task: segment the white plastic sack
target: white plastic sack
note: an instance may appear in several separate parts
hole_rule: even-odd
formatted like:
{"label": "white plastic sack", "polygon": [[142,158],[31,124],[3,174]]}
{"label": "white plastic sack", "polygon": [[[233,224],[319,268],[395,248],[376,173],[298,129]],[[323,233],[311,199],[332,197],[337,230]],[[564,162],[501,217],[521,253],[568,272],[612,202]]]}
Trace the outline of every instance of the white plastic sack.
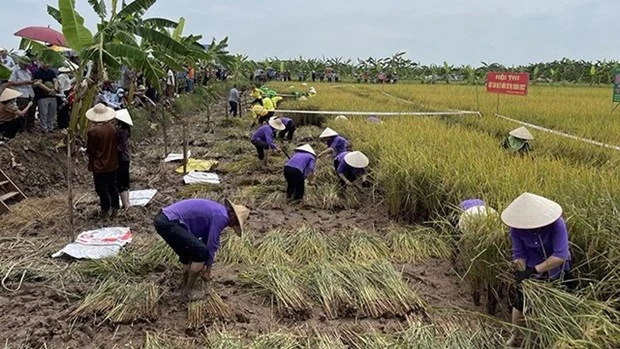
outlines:
{"label": "white plastic sack", "polygon": [[[157,191],[156,189],[150,189],[146,190],[130,191],[129,196],[129,202],[131,207],[145,207],[153,198],[156,195]],[[122,207],[122,201],[121,204]]]}
{"label": "white plastic sack", "polygon": [[199,184],[204,183],[217,184],[221,184],[220,177],[216,173],[204,172],[193,172],[184,176],[184,184]]}
{"label": "white plastic sack", "polygon": [[74,243],[69,244],[59,251],[51,256],[57,258],[63,255],[68,255],[74,258],[81,259],[101,259],[115,256],[119,253],[121,248],[132,241],[133,236],[129,228],[125,227],[113,227],[109,228],[104,228],[83,232],[79,234]]}
{"label": "white plastic sack", "polygon": [[[170,162],[181,161],[184,159],[183,154],[184,153],[171,153],[167,155],[167,156],[164,160],[164,162]],[[191,155],[191,150],[188,150],[187,153],[188,160]]]}

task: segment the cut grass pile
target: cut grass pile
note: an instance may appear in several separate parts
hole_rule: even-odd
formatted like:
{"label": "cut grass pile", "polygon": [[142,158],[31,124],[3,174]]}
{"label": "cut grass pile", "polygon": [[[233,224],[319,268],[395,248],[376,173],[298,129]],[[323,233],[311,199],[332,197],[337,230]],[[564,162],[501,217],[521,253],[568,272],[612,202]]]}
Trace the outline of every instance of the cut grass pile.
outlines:
{"label": "cut grass pile", "polygon": [[206,299],[188,303],[187,327],[192,328],[197,328],[206,324],[207,321],[213,321],[218,320],[223,321],[230,320],[233,315],[229,307],[214,290],[205,290],[209,293]]}

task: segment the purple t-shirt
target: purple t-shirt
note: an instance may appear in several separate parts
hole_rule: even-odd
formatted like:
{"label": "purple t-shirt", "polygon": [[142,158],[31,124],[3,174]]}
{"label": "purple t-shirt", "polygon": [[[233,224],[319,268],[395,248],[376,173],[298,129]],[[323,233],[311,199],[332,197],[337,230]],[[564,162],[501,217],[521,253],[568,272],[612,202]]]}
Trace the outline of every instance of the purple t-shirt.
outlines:
{"label": "purple t-shirt", "polygon": [[208,253],[207,265],[212,265],[217,251],[219,247],[221,232],[228,226],[230,221],[226,207],[214,201],[203,199],[188,199],[173,204],[162,209],[162,211],[167,218],[172,221],[177,220],[188,229],[188,231],[202,241],[206,246]]}
{"label": "purple t-shirt", "polygon": [[473,207],[480,206],[484,206],[486,205],[484,201],[479,199],[469,199],[460,203],[459,208],[460,206],[461,210],[465,211]]}
{"label": "purple t-shirt", "polygon": [[300,170],[303,174],[306,179],[309,174],[315,171],[315,166],[316,160],[315,156],[309,153],[302,151],[296,151],[290,159],[286,164],[286,166],[292,167]]}
{"label": "purple t-shirt", "polygon": [[344,157],[350,152],[346,151],[337,156],[336,159],[338,162],[338,166],[336,170],[337,174],[342,174],[346,176],[348,174],[353,176],[357,178],[366,174],[367,172],[366,168],[355,168],[348,165],[344,160]]}
{"label": "purple t-shirt", "polygon": [[570,270],[570,256],[568,234],[564,219],[561,216],[557,221],[547,226],[535,229],[522,229],[510,228],[510,234],[513,247],[512,260],[521,259],[525,259],[527,267],[533,268],[547,259],[552,256],[564,259],[566,261],[563,267],[562,266],[549,271],[549,277],[553,279],[557,278],[562,270],[566,271]]}
{"label": "purple t-shirt", "polygon": [[283,123],[287,128],[291,126],[290,125],[292,121],[292,119],[284,117],[281,117],[281,120]]}
{"label": "purple t-shirt", "polygon": [[254,133],[251,138],[252,141],[261,141],[267,143],[271,149],[275,149],[276,148],[276,144],[274,142],[274,129],[269,125],[264,125],[257,129]]}
{"label": "purple t-shirt", "polygon": [[342,153],[346,152],[348,147],[349,143],[344,137],[339,136],[335,136],[333,139],[328,142],[329,149],[330,148],[334,150],[334,157],[336,157]]}

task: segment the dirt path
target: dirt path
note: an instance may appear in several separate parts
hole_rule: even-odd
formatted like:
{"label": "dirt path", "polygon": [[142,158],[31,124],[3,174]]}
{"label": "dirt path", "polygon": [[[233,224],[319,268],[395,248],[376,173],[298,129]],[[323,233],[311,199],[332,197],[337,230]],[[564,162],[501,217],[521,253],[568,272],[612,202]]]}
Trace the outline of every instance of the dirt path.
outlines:
{"label": "dirt path", "polygon": [[[170,280],[170,273],[151,273],[146,279],[171,286],[172,292],[163,296],[160,302],[160,317],[151,321],[122,325],[111,325],[98,319],[74,319],[69,315],[94,285],[94,280],[71,276],[72,270],[81,262],[51,261],[49,255],[58,250],[67,242],[71,233],[66,225],[68,213],[64,191],[64,154],[52,148],[55,140],[29,137],[10,143],[14,159],[23,166],[9,169],[10,175],[33,197],[12,214],[2,217],[3,223],[0,229],[0,257],[5,287],[0,288],[0,343],[8,342],[8,348],[37,348],[45,345],[49,348],[141,348],[146,331],[167,332],[176,335],[197,336],[200,332],[186,330],[186,307],[176,299],[176,280]],[[281,195],[285,184],[280,170],[284,163],[284,155],[273,156],[269,171],[255,171],[257,161],[254,157],[254,149],[249,140],[251,129],[248,120],[229,122],[220,115],[215,118],[215,132],[208,135],[203,115],[195,115],[190,130],[190,148],[194,158],[219,160],[218,170],[224,182],[219,186],[183,186],[181,175],[174,172],[177,165],[162,164],[163,146],[160,135],[156,134],[133,146],[132,189],[158,189],[159,193],[147,208],[133,208],[113,221],[98,221],[94,217],[97,207],[90,176],[85,169],[84,155],[77,156],[76,169],[77,231],[113,225],[128,225],[136,236],[129,250],[141,254],[159,240],[152,227],[152,219],[163,206],[183,198],[196,197],[218,198],[229,196],[253,209],[247,228],[258,237],[274,229],[294,230],[304,226],[316,227],[326,234],[334,234],[346,228],[355,227],[381,236],[393,223],[387,217],[387,210],[374,194],[348,194],[346,199],[338,199],[328,187],[308,187],[307,207],[294,209],[285,205]],[[232,309],[236,317],[223,326],[243,332],[261,333],[279,329],[291,329],[303,325],[312,328],[337,328],[366,325],[389,333],[400,325],[402,319],[349,319],[325,320],[316,308],[310,320],[300,321],[278,318],[264,298],[239,283],[238,276],[245,266],[229,267],[215,265],[214,271],[214,288]],[[403,266],[413,287],[433,306],[481,310],[471,304],[467,289],[451,272],[450,264],[444,260],[433,260],[420,265]],[[311,141],[316,148],[321,149],[314,141],[320,132],[319,128],[303,127],[297,132],[296,141]],[[170,152],[181,152],[180,127],[172,126]],[[320,162],[319,179],[333,176],[329,162]],[[0,163],[3,169],[10,160],[7,150],[0,150]]]}

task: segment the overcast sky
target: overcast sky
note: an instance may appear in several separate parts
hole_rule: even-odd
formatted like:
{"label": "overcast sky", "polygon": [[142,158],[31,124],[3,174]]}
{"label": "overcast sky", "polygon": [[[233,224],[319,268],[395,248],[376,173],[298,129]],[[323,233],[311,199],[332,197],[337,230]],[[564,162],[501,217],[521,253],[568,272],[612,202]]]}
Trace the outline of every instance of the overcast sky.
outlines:
{"label": "overcast sky", "polygon": [[[231,52],[248,54],[253,60],[276,56],[280,58],[313,57],[384,57],[399,51],[407,51],[408,58],[423,64],[448,62],[455,65],[466,64],[479,65],[481,61],[495,61],[509,65],[552,60],[564,57],[589,60],[620,58],[620,47],[617,43],[617,17],[620,12],[620,1],[616,0],[307,0],[246,0],[224,1],[196,0],[159,0],[146,17],[187,18],[185,34],[202,34],[206,39],[228,36]],[[15,49],[20,41],[12,34],[26,25],[49,25],[60,29],[53,19],[47,15],[45,3],[57,5],[55,0],[2,0],[2,18],[0,22],[0,45]],[[96,17],[85,0],[75,0],[89,27],[95,27]]]}

